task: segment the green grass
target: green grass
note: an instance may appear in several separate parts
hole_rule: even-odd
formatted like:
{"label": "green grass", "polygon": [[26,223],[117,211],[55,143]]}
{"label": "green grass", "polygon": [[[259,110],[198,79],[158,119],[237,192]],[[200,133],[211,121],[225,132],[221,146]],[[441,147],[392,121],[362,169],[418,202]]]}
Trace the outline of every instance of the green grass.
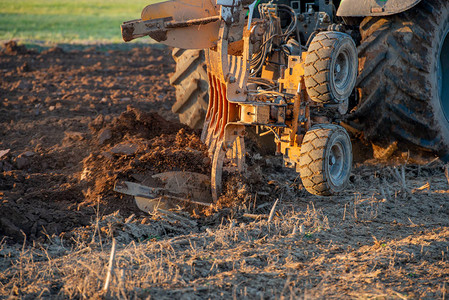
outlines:
{"label": "green grass", "polygon": [[51,0],[0,0],[0,40],[6,40],[15,39],[27,43],[31,42],[58,43],[88,43],[99,42],[116,43],[122,41],[121,37],[120,26],[123,21],[140,18],[140,13],[146,5],[161,1],[155,0]]}

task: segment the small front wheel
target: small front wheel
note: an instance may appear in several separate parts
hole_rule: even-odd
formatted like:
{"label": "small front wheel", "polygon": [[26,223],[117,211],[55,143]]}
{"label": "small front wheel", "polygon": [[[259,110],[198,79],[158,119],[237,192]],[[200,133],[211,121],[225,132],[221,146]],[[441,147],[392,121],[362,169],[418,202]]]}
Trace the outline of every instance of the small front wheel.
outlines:
{"label": "small front wheel", "polygon": [[348,134],[344,128],[340,126],[332,124],[321,124],[312,127],[306,134],[302,143],[300,153],[298,170],[304,186],[308,192],[315,195],[328,196],[341,192],[347,185],[351,171],[352,165],[352,145]]}
{"label": "small front wheel", "polygon": [[349,35],[339,32],[320,32],[312,41],[308,50],[304,68],[307,91],[312,100],[319,103],[339,103],[346,100],[351,94],[355,86],[357,77],[358,65],[357,49],[353,40]]}

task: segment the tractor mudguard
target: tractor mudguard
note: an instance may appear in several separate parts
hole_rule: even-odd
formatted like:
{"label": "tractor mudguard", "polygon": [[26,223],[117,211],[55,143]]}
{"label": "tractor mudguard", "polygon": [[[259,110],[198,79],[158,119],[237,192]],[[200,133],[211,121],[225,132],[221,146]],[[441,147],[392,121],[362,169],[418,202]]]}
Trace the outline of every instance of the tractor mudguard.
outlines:
{"label": "tractor mudguard", "polygon": [[339,8],[337,12],[337,16],[344,17],[356,17],[379,16],[384,16],[396,14],[406,11],[418,4],[422,0],[342,0],[340,4]]}

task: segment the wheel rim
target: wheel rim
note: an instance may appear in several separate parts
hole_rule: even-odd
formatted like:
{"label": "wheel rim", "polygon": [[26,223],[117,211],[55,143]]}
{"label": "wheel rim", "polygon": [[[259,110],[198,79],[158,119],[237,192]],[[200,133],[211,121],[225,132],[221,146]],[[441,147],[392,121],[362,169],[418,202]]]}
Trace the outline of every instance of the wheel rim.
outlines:
{"label": "wheel rim", "polygon": [[330,178],[332,182],[335,186],[340,186],[344,184],[345,170],[345,150],[343,144],[340,142],[336,142],[331,148],[330,150],[328,163],[329,167],[329,172]]}
{"label": "wheel rim", "polygon": [[351,79],[350,72],[350,55],[347,49],[343,49],[337,56],[335,63],[333,72],[334,78],[335,88],[339,94],[343,94],[347,87],[350,83]]}
{"label": "wheel rim", "polygon": [[448,29],[443,37],[443,41],[441,44],[439,52],[438,75],[438,81],[440,96],[441,107],[446,118],[449,123],[449,27]]}

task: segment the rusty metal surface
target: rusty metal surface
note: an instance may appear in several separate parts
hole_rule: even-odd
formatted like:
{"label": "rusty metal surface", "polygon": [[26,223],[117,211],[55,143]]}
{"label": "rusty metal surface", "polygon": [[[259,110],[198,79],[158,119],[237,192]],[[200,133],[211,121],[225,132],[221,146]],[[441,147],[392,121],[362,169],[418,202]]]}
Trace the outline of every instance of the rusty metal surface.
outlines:
{"label": "rusty metal surface", "polygon": [[337,12],[337,15],[343,17],[355,17],[378,16],[384,16],[391,15],[403,12],[413,7],[418,4],[422,0],[343,0],[340,4],[340,6]]}

